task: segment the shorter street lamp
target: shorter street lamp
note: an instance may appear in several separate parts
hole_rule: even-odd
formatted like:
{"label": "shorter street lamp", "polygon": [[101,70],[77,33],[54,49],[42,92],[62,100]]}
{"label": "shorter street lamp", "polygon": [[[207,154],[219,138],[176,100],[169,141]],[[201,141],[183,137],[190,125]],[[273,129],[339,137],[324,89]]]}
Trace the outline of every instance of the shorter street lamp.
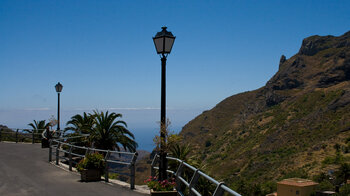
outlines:
{"label": "shorter street lamp", "polygon": [[156,48],[157,54],[161,54],[161,65],[162,69],[161,76],[161,114],[160,137],[160,151],[159,174],[159,180],[163,181],[163,180],[167,179],[167,160],[166,158],[167,154],[165,148],[165,144],[166,140],[165,136],[166,130],[166,65],[167,55],[171,52],[175,38],[171,32],[167,31],[167,27],[162,27],[162,31],[158,32],[154,38],[153,36],[153,40]]}
{"label": "shorter street lamp", "polygon": [[57,115],[57,131],[60,136],[60,92],[62,91],[63,85],[58,82],[55,86],[56,91],[58,94],[58,100]]}

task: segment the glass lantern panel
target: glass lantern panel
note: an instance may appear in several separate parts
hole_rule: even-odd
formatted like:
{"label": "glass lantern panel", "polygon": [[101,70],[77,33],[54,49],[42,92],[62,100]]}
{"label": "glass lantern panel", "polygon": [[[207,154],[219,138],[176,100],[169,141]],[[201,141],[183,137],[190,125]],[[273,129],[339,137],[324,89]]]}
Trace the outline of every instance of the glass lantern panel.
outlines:
{"label": "glass lantern panel", "polygon": [[163,46],[163,42],[164,38],[163,37],[159,37],[159,38],[154,39],[154,43],[158,54],[163,53],[163,49],[164,51]]}
{"label": "glass lantern panel", "polygon": [[56,92],[61,92],[63,87],[61,84],[56,84],[55,88],[56,90]]}
{"label": "glass lantern panel", "polygon": [[175,39],[174,38],[170,38],[166,37],[165,40],[165,44],[164,53],[170,53]]}

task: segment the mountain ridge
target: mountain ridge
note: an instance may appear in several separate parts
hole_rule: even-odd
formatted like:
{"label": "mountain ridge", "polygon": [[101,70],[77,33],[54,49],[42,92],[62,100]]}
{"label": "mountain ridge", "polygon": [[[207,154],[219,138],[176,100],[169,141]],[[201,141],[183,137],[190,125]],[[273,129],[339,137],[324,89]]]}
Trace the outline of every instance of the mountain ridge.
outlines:
{"label": "mountain ridge", "polygon": [[[333,144],[338,143],[346,147],[345,139],[350,136],[350,80],[350,31],[340,36],[311,36],[304,39],[298,53],[288,59],[282,54],[277,72],[262,88],[237,94],[226,98],[210,110],[204,112],[184,126],[180,134],[184,138],[183,142],[191,144],[193,151],[193,156],[203,161],[207,166],[208,173],[230,184],[234,184],[238,178],[245,178],[250,181],[261,182],[269,180],[277,180],[290,172],[302,170],[306,172],[308,176],[312,176],[319,172],[338,167],[331,164],[327,165],[323,164],[324,159],[334,154]],[[348,155],[344,154],[345,160],[348,161]]]}

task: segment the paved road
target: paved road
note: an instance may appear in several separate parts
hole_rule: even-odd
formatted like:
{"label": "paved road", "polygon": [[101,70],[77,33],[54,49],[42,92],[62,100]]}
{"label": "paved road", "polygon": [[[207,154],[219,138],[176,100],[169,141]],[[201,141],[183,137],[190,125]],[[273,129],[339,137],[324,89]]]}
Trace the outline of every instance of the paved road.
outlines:
{"label": "paved road", "polygon": [[80,176],[70,172],[61,169],[53,165],[48,163],[48,149],[41,149],[40,144],[24,144],[6,143],[0,142],[0,195],[3,196],[37,196],[35,195],[44,196],[58,195],[67,196],[77,196],[81,195],[86,196],[93,196],[102,195],[106,196],[110,195],[127,196],[141,196],[141,194],[131,191],[129,189],[114,185],[107,184],[103,182],[90,182],[88,183],[80,182]]}

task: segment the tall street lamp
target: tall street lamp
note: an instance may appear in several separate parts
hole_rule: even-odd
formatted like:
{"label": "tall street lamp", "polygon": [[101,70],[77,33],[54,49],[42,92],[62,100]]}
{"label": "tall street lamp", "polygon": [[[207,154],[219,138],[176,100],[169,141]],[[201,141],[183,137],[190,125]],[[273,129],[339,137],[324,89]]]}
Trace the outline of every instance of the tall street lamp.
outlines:
{"label": "tall street lamp", "polygon": [[168,54],[171,52],[175,38],[171,32],[167,31],[167,27],[162,27],[162,31],[158,32],[154,38],[153,36],[153,40],[156,48],[157,54],[161,55],[161,65],[162,69],[161,76],[161,114],[160,137],[160,152],[159,173],[159,180],[163,180],[167,179],[167,163],[165,145],[166,140],[165,136],[166,130],[166,62]]}
{"label": "tall street lamp", "polygon": [[57,132],[60,136],[60,92],[61,92],[63,87],[62,84],[61,85],[59,81],[55,86],[56,91],[58,94],[58,100],[57,115]]}

